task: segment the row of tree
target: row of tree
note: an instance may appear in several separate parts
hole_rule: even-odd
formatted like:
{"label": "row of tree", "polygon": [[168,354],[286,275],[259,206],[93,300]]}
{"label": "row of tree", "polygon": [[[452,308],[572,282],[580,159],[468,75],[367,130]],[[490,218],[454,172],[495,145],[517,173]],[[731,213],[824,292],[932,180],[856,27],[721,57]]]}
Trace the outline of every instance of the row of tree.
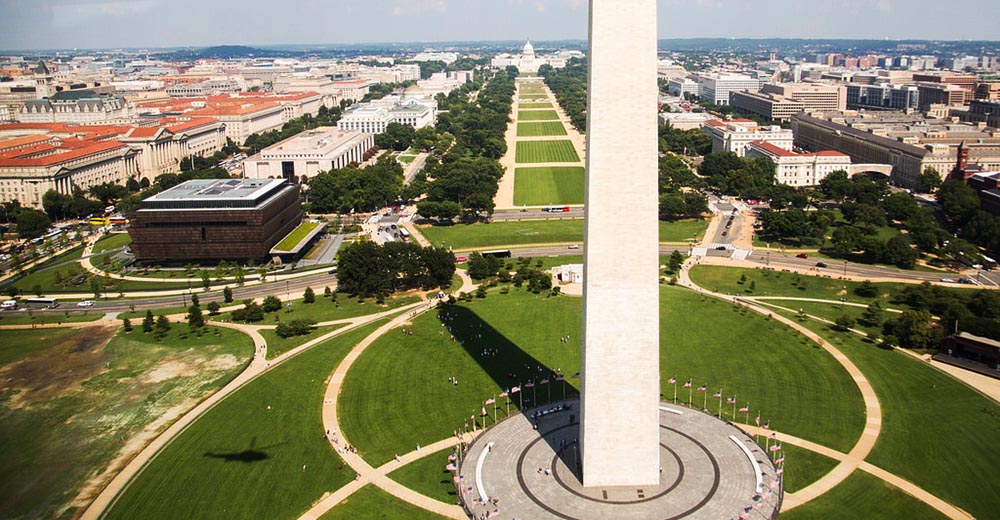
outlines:
{"label": "row of tree", "polygon": [[366,241],[344,245],[338,253],[338,291],[362,298],[372,297],[383,298],[398,290],[444,288],[449,286],[455,271],[455,258],[452,253],[444,249],[432,247],[422,247],[417,244],[401,242],[391,242],[381,245]]}
{"label": "row of tree", "polygon": [[347,213],[351,211],[364,212],[371,211],[399,199],[403,180],[403,171],[398,162],[388,156],[383,156],[373,165],[363,168],[349,167],[322,172],[309,180],[308,191],[310,211],[318,213]]}
{"label": "row of tree", "polygon": [[571,58],[564,68],[556,69],[548,65],[542,65],[539,69],[539,74],[544,77],[545,82],[555,95],[560,106],[570,118],[571,123],[580,132],[586,132],[587,104],[587,86],[588,64],[586,58]]}

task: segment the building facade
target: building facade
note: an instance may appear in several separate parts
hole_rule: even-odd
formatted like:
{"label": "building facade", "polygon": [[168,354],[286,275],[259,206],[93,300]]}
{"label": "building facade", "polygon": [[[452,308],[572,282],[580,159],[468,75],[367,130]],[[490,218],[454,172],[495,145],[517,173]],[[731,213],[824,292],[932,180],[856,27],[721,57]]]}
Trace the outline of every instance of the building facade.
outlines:
{"label": "building facade", "polygon": [[741,157],[745,157],[745,149],[752,141],[764,141],[786,150],[792,150],[794,138],[792,130],[784,129],[779,126],[760,127],[756,122],[745,119],[735,119],[728,121],[709,120],[704,123],[702,130],[712,136],[713,142],[712,153],[732,152]]}
{"label": "building facade", "polygon": [[730,93],[735,92],[749,90],[758,90],[761,86],[761,80],[747,76],[734,74],[698,74],[697,78],[699,89],[698,95],[702,99],[718,105],[727,105],[730,101]]}
{"label": "building facade", "polygon": [[131,248],[137,260],[143,262],[185,262],[197,261],[265,259],[273,247],[300,223],[302,215],[298,187],[283,180],[227,179],[223,180],[192,180],[143,200],[137,210],[129,213],[129,233],[132,239]]}
{"label": "building facade", "polygon": [[244,177],[251,179],[282,179],[297,183],[315,176],[320,172],[343,168],[352,163],[362,163],[365,159],[365,153],[374,148],[374,135],[353,130],[342,130],[332,127],[321,127],[306,131],[269,147],[243,161]]}
{"label": "building facade", "polygon": [[826,176],[835,171],[842,170],[849,173],[851,165],[851,159],[848,155],[834,151],[824,151],[812,153],[798,153],[784,149],[763,141],[753,141],[746,147],[746,158],[767,157],[775,166],[775,180],[782,184],[793,186],[811,186],[818,185]]}
{"label": "building facade", "polygon": [[100,94],[87,90],[60,92],[48,98],[30,100],[25,102],[17,117],[18,121],[31,123],[36,122],[72,123],[80,124],[124,120],[131,116],[133,112],[128,102],[121,96],[105,94]]}

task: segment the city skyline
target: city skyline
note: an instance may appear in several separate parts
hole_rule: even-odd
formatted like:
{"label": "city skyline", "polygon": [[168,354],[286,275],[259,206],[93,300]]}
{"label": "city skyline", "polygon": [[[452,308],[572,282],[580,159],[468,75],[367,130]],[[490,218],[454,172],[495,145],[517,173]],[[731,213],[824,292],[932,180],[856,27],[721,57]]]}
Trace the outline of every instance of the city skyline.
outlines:
{"label": "city skyline", "polygon": [[[335,7],[318,0],[291,0],[280,3],[221,0],[207,3],[190,0],[51,0],[42,5],[26,0],[0,0],[0,16],[8,22],[0,41],[0,50],[119,48],[145,48],[224,45],[305,45],[407,42],[586,39],[588,4],[583,0],[504,0],[497,2],[481,0],[375,0],[367,2],[348,1]],[[658,0],[658,38],[767,38],[1000,40],[994,25],[943,24],[931,0],[835,0],[828,2],[795,2],[791,0]],[[975,19],[1000,19],[1000,3],[987,0],[957,0],[951,4],[951,13],[976,13]]]}

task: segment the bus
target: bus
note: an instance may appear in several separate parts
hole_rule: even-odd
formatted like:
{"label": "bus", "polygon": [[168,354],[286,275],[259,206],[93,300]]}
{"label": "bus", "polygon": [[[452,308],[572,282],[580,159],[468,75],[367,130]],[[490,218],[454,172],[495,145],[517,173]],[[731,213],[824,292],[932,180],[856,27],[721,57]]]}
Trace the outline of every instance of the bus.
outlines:
{"label": "bus", "polygon": [[105,226],[109,224],[110,219],[102,217],[92,217],[88,219],[88,223],[93,226]]}
{"label": "bus", "polygon": [[511,250],[507,249],[508,250],[494,250],[482,251],[480,254],[484,257],[509,258],[512,256]]}
{"label": "bus", "polygon": [[54,298],[33,297],[24,299],[23,302],[27,307],[32,308],[57,308],[59,305],[58,300]]}
{"label": "bus", "polygon": [[410,238],[410,233],[404,228],[399,226],[398,230],[401,238],[403,242],[408,242]]}
{"label": "bus", "polygon": [[550,213],[566,213],[570,212],[570,206],[552,206],[550,207],[546,207],[543,211]]}

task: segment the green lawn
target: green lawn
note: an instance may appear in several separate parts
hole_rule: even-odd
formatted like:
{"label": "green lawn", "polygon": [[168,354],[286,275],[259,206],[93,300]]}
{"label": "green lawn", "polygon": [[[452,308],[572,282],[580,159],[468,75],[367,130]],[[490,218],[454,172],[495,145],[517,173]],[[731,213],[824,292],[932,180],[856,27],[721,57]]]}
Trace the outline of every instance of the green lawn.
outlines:
{"label": "green lawn", "polygon": [[706,231],[709,224],[709,220],[699,219],[687,219],[670,222],[664,221],[659,221],[659,242],[688,243],[693,239],[700,240]]}
{"label": "green lawn", "polygon": [[446,226],[429,226],[420,228],[421,233],[434,245],[444,245],[459,250],[481,247],[508,245],[540,244],[558,242],[582,242],[584,223],[583,219],[565,220],[512,221]]}
{"label": "green lawn", "polygon": [[322,520],[395,520],[399,519],[414,520],[443,520],[443,517],[417,507],[394,497],[371,484],[360,489],[321,517]]}
{"label": "green lawn", "polygon": [[390,473],[389,477],[405,486],[436,500],[449,504],[457,503],[456,489],[452,479],[452,473],[444,469],[448,463],[448,455],[455,453],[451,450],[445,450],[428,456],[406,465],[401,468]]}
{"label": "green lawn", "polygon": [[567,135],[566,129],[561,122],[539,122],[535,123],[519,123],[517,129],[517,137],[523,137],[550,136],[562,136]]}
{"label": "green lawn", "polygon": [[329,375],[351,347],[373,331],[379,325],[373,324],[332,339],[289,360],[249,383],[213,407],[164,448],[132,482],[107,515],[109,519],[203,518],[252,519],[297,518],[326,492],[338,488],[354,478],[354,471],[344,465],[323,435],[321,409]]}
{"label": "green lawn", "polygon": [[820,518],[827,520],[855,520],[861,518],[875,520],[917,519],[930,520],[947,518],[934,509],[897,488],[873,476],[859,470],[854,472],[850,477],[828,493],[792,510],[780,514],[780,520],[810,520]]}
{"label": "green lawn", "polygon": [[539,168],[515,168],[515,184],[514,205],[545,205],[582,204],[584,200],[584,167],[541,167]]}
{"label": "green lawn", "polygon": [[279,337],[274,330],[259,330],[260,334],[264,337],[267,344],[267,359],[272,359],[281,355],[305,343],[342,327],[342,326],[315,327],[309,334],[285,338]]}
{"label": "green lawn", "polygon": [[571,141],[567,140],[555,140],[551,141],[519,141],[516,145],[516,163],[522,163],[572,162],[579,162],[579,158]]}
{"label": "green lawn", "polygon": [[314,223],[310,222],[304,222],[297,227],[277,244],[274,248],[283,251],[290,251],[304,238],[317,227],[323,224],[318,222]]}
{"label": "green lawn", "polygon": [[131,243],[131,236],[127,233],[115,233],[106,235],[98,240],[93,247],[92,253],[96,254],[106,251],[123,247]]}
{"label": "green lawn", "polygon": [[884,349],[865,342],[854,334],[835,332],[815,321],[807,321],[805,325],[825,336],[858,366],[876,391],[883,411],[882,431],[873,451],[866,460],[884,469],[909,480],[943,499],[962,507],[978,518],[991,518],[1000,503],[1000,487],[982,484],[1000,482],[1000,467],[994,462],[1000,459],[1000,445],[996,441],[1000,426],[1000,406],[949,376],[902,352]]}
{"label": "green lawn", "polygon": [[[362,304],[343,293],[337,293],[337,300],[336,304],[322,296],[322,291],[317,291],[316,300],[313,304],[306,304],[300,299],[293,301],[291,307],[283,306],[282,310],[276,313],[266,313],[264,320],[255,324],[262,325],[276,325],[280,320],[303,319],[309,319],[319,323],[356,317],[381,312],[416,302],[419,298],[413,295],[387,298],[385,305],[377,305],[374,299],[363,300]],[[222,321],[232,321],[231,313],[227,312],[213,318]]]}
{"label": "green lawn", "polygon": [[29,316],[28,312],[20,312],[14,313],[6,312],[0,315],[0,325],[50,324],[55,323],[75,323],[95,321],[103,317],[104,313],[97,311],[77,314],[64,313],[52,314],[33,313]]}
{"label": "green lawn", "polygon": [[532,110],[528,111],[519,111],[517,116],[518,122],[533,121],[543,121],[558,120],[559,118],[558,113],[554,110]]}
{"label": "green lawn", "polygon": [[520,103],[518,108],[525,109],[549,109],[553,107],[552,102],[527,102],[525,103]]}
{"label": "green lawn", "polygon": [[[862,283],[857,282],[760,269],[749,269],[699,265],[692,268],[690,274],[695,283],[709,290],[717,290],[724,293],[752,296],[783,296],[817,298],[838,301],[842,297],[846,297],[850,302],[861,303],[870,303],[875,298],[864,298],[855,294],[854,289]],[[893,293],[912,285],[898,283],[876,283],[880,293],[878,297],[885,308]],[[749,292],[750,280],[755,282],[754,292]],[[746,275],[747,281],[743,284],[738,283],[742,275]]]}
{"label": "green lawn", "polygon": [[[764,304],[772,304],[795,310],[801,309],[807,314],[827,319],[834,322],[840,315],[848,315],[856,320],[867,310],[863,307],[844,306],[834,303],[807,302],[790,300],[768,300],[760,302]],[[871,331],[881,332],[881,325],[871,327],[857,323],[852,327],[866,332]],[[897,314],[886,312],[883,307],[883,319],[893,317]]]}
{"label": "green lawn", "polygon": [[[378,465],[417,446],[448,438],[484,401],[501,390],[541,376],[537,366],[573,374],[579,370],[580,298],[537,296],[515,288],[508,295],[493,291],[486,299],[453,307],[444,318],[464,346],[452,340],[437,316],[425,315],[415,321],[412,336],[391,333],[372,344],[347,375],[339,407],[342,429],[368,461]],[[853,445],[864,424],[863,403],[853,382],[828,353],[805,342],[789,330],[759,316],[731,311],[731,305],[681,289],[663,288],[661,371],[662,391],[670,400],[674,387],[666,382],[670,376],[692,377],[696,384],[709,383],[713,391],[723,387],[726,395],[737,395],[741,404],[748,402],[778,429],[846,451]],[[512,413],[520,399],[544,401],[562,397],[563,383],[553,383],[526,391],[512,400]],[[570,396],[579,380],[566,378],[566,390]],[[507,400],[499,399],[499,417],[506,416]],[[484,348],[498,349],[498,355],[481,356]],[[687,401],[686,391],[678,387],[680,400]],[[685,326],[673,329],[667,324],[683,322]],[[735,341],[731,338],[754,338],[753,342]],[[458,378],[459,385],[448,383],[448,377]],[[570,335],[568,345],[558,338]],[[714,331],[728,331],[723,337]]]}
{"label": "green lawn", "polygon": [[825,475],[837,465],[837,461],[820,454],[801,448],[796,447],[786,442],[782,444],[782,453],[785,457],[784,488],[785,492],[795,492],[813,483]]}
{"label": "green lawn", "polygon": [[105,471],[111,461],[120,454],[123,443],[157,420],[159,431],[207,395],[224,385],[243,369],[252,351],[251,339],[235,331],[215,329],[200,337],[186,333],[188,327],[176,324],[162,342],[136,331],[114,335],[116,329],[101,327],[0,332],[0,344],[4,345],[3,379],[0,388],[4,406],[0,407],[0,450],[0,508],[5,518],[68,518],[78,515],[80,504],[73,503],[87,480]]}

